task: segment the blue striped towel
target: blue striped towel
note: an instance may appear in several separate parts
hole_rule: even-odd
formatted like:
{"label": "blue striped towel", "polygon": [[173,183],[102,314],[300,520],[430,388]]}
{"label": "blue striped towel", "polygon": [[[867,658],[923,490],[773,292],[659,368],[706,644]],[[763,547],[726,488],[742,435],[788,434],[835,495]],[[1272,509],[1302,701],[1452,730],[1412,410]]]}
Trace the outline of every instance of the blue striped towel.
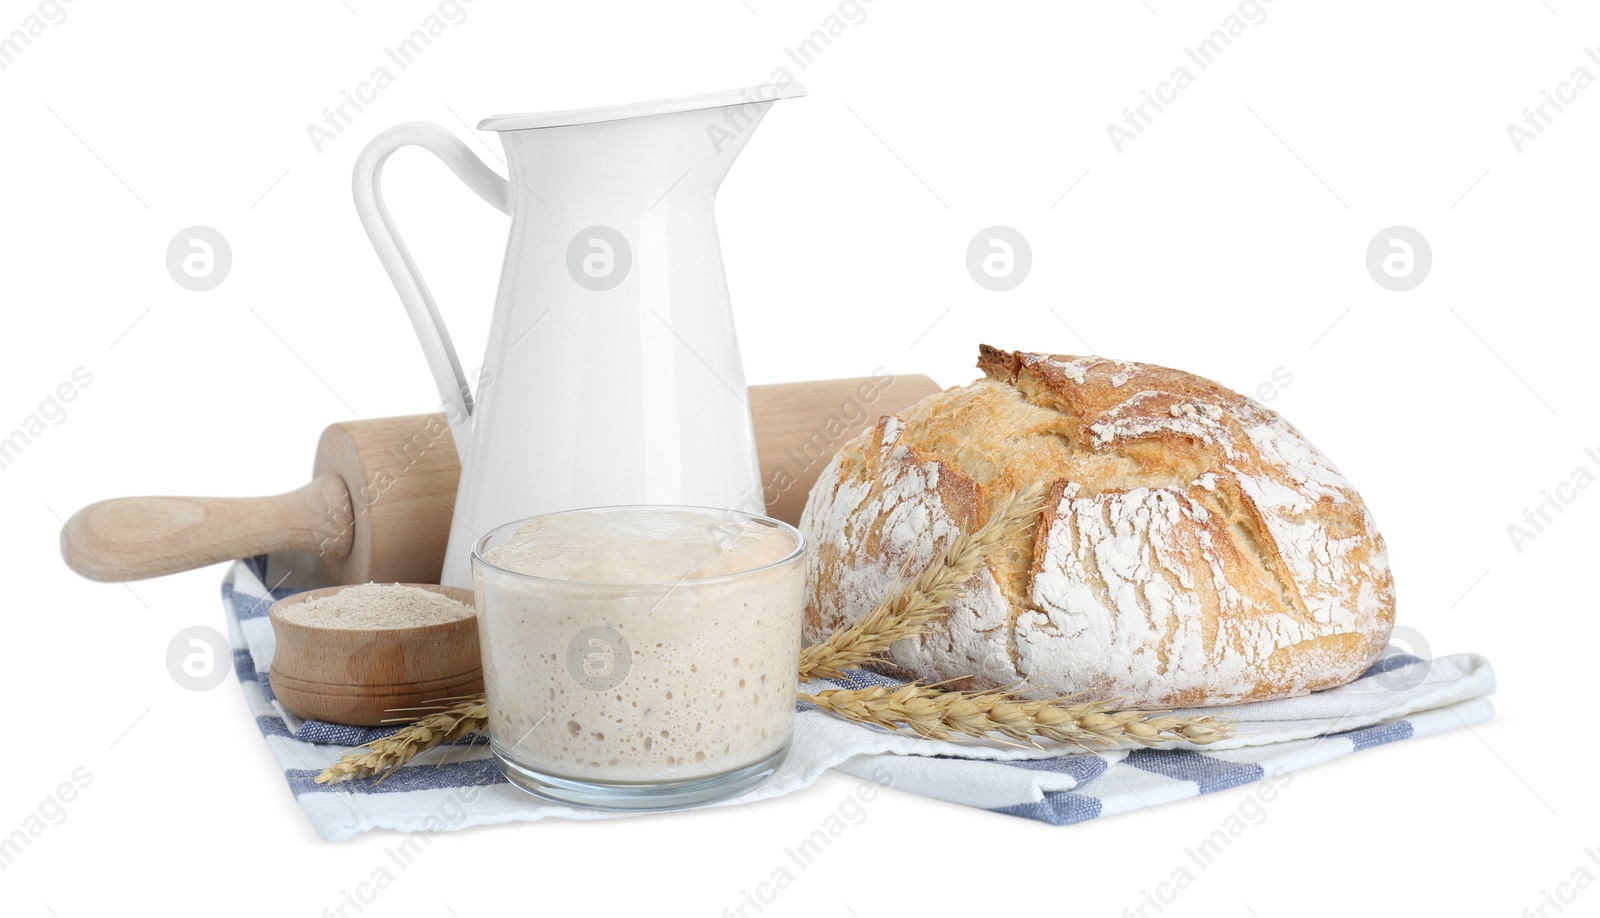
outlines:
{"label": "blue striped towel", "polygon": [[[984,741],[942,742],[851,723],[800,704],[791,753],[775,775],[740,797],[706,804],[720,807],[788,794],[808,786],[829,768],[915,793],[1061,826],[1241,786],[1376,746],[1485,722],[1493,715],[1494,674],[1487,660],[1471,653],[1424,659],[1392,652],[1351,684],[1305,697],[1180,712],[1213,714],[1235,724],[1234,735],[1210,746],[1087,752],[1066,745],[1039,750]],[[426,753],[381,782],[371,779],[318,786],[313,778],[350,748],[391,732],[391,728],[358,728],[300,719],[283,710],[272,696],[268,675],[275,644],[267,613],[273,602],[312,584],[289,585],[269,573],[269,558],[238,561],[228,570],[221,592],[237,672],[251,710],[295,797],[323,838],[338,842],[370,829],[436,833],[475,825],[551,818],[615,818],[631,814],[580,809],[542,802],[513,787],[502,776],[484,744],[464,744]],[[809,683],[807,690],[902,683],[875,673],[853,670],[844,681]]]}

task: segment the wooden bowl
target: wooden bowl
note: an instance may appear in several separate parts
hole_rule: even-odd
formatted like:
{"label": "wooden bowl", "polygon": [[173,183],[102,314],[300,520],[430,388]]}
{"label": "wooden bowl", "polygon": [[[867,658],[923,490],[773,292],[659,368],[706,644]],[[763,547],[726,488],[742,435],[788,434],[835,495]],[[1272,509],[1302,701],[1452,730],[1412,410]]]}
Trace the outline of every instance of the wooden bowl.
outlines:
{"label": "wooden bowl", "polygon": [[[481,693],[484,689],[476,615],[456,621],[409,628],[355,629],[311,626],[285,621],[280,612],[297,603],[332,595],[347,587],[339,586],[298,593],[275,603],[268,613],[277,643],[270,673],[271,690],[284,708],[302,718],[356,726],[381,726],[386,718],[407,717],[390,709],[412,707],[443,698]],[[472,590],[424,584],[405,584],[448,596],[469,606],[475,605]]]}

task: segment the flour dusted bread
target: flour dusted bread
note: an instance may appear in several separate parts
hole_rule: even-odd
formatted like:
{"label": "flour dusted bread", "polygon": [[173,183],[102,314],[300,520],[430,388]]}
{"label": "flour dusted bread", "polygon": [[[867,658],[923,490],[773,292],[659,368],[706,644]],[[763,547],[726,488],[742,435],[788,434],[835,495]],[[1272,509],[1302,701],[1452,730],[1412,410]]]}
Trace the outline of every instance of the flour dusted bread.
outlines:
{"label": "flour dusted bread", "polygon": [[1166,367],[1105,359],[1007,352],[984,345],[978,363],[986,378],[929,397],[848,442],[832,461],[811,492],[801,525],[815,549],[808,558],[806,640],[815,641],[871,609],[901,579],[922,570],[955,532],[975,530],[1010,495],[1033,482],[1049,482],[1049,498],[1036,528],[1005,544],[966,585],[942,630],[896,644],[891,656],[895,675],[935,680],[971,677],[965,688],[1025,685],[1035,697],[1078,692],[1135,707],[1202,706],[1300,695],[1351,681],[1383,650],[1392,624],[1395,597],[1384,544],[1360,496],[1327,458],[1276,412],[1208,380]]}

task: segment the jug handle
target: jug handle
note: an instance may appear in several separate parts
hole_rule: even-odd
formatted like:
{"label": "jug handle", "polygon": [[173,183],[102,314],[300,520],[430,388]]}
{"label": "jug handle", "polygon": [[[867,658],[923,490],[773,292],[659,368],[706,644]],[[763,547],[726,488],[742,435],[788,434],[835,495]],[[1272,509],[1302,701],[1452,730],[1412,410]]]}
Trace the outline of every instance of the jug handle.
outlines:
{"label": "jug handle", "polygon": [[429,289],[398,232],[384,202],[380,185],[383,166],[390,154],[407,145],[418,145],[438,156],[475,194],[504,213],[511,213],[510,184],[475,155],[456,135],[438,126],[420,121],[393,126],[374,137],[357,157],[353,178],[353,191],[357,213],[410,318],[439,391],[458,451],[464,455],[475,399]]}

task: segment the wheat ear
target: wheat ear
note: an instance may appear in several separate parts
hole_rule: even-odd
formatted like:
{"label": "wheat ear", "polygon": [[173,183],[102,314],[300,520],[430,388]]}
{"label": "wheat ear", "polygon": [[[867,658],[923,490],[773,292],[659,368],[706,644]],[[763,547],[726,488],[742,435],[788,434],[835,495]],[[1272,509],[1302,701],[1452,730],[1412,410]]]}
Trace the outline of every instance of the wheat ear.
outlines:
{"label": "wheat ear", "polygon": [[453,743],[469,734],[484,734],[487,721],[487,704],[484,694],[466,697],[451,704],[437,709],[391,734],[352,750],[317,775],[315,784],[337,783],[352,778],[363,778],[379,775],[386,777],[417,756],[441,744]]}
{"label": "wheat ear", "polygon": [[869,662],[900,640],[918,635],[941,623],[947,614],[947,603],[955,599],[995,545],[1034,525],[1034,519],[1042,509],[1045,485],[1037,482],[1014,495],[973,533],[961,532],[951,538],[931,564],[908,584],[892,591],[870,612],[824,639],[803,649],[798,672],[801,680],[840,678],[843,670]]}
{"label": "wheat ear", "polygon": [[907,729],[930,739],[947,740],[995,735],[1036,745],[1039,738],[1068,743],[1087,749],[1127,745],[1153,746],[1179,740],[1197,744],[1212,743],[1228,735],[1228,726],[1208,716],[1181,718],[1162,712],[1134,711],[1109,711],[1103,702],[1065,704],[1065,699],[1019,700],[1003,689],[974,692],[946,691],[929,684],[910,683],[902,686],[828,690],[813,694],[801,692],[798,698],[846,719],[893,729]]}

